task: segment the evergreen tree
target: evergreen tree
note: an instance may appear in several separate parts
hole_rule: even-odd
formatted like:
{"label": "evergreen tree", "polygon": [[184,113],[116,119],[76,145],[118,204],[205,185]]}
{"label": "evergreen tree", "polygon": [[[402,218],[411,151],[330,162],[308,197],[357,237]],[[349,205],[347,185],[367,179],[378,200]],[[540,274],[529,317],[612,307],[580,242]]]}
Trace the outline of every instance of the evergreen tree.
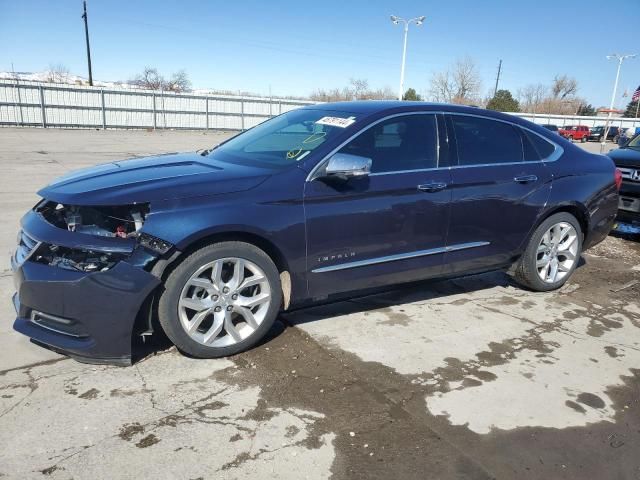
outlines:
{"label": "evergreen tree", "polygon": [[422,101],[422,97],[412,88],[410,88],[404,93],[403,98],[403,100],[408,101]]}
{"label": "evergreen tree", "polygon": [[636,113],[638,110],[638,102],[640,101],[632,101],[630,102],[629,102],[623,115],[623,117],[630,118],[634,118],[636,117]]}
{"label": "evergreen tree", "polygon": [[582,116],[594,116],[596,115],[596,111],[592,105],[590,104],[587,105],[581,104],[577,112],[577,115]]}
{"label": "evergreen tree", "polygon": [[519,102],[514,98],[509,90],[498,90],[493,98],[491,98],[487,104],[487,109],[499,111],[504,112],[516,112],[520,111]]}

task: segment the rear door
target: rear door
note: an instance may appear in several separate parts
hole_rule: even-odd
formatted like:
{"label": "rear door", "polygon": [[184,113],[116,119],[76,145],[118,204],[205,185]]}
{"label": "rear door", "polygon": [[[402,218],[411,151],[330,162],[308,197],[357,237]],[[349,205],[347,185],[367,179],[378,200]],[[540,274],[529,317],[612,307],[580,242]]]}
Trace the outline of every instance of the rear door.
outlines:
{"label": "rear door", "polygon": [[479,116],[456,114],[449,114],[447,118],[449,133],[455,144],[457,164],[452,167],[452,195],[451,216],[448,237],[445,273],[454,273],[487,269],[508,264],[520,251],[532,227],[536,222],[548,198],[551,187],[551,173],[542,159],[554,155],[555,146],[534,133],[507,122]]}
{"label": "rear door", "polygon": [[[446,232],[448,221],[450,171],[441,159],[448,158],[446,147],[438,148],[438,122],[435,114],[415,113],[392,116],[366,129],[343,146],[339,151],[372,159],[371,175],[337,182],[329,181],[320,174],[306,183],[304,202],[307,231],[308,286],[311,297],[318,298],[340,292],[364,289],[439,275],[442,270]],[[440,116],[440,126],[444,130],[444,117]]]}

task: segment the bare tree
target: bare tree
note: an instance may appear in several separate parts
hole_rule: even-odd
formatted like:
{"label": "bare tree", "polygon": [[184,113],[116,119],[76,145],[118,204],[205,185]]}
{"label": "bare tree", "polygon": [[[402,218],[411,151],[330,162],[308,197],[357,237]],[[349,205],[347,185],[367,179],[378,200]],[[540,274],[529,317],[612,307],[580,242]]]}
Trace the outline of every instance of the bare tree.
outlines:
{"label": "bare tree", "polygon": [[356,99],[364,99],[364,98],[369,90],[368,80],[364,79],[359,79],[351,78],[349,82],[349,88],[352,92],[352,96]]}
{"label": "bare tree", "polygon": [[396,98],[396,94],[390,87],[386,86],[384,88],[370,89],[367,79],[350,79],[349,85],[342,88],[322,89],[318,89],[311,93],[309,98],[316,101],[327,102],[343,101],[356,99],[359,100],[367,100],[372,99],[376,100],[391,99]]}
{"label": "bare tree", "polygon": [[566,75],[556,75],[549,87],[542,84],[529,85],[518,91],[518,96],[522,111],[534,113],[553,114],[576,114],[582,104],[586,105],[586,100],[576,95],[578,88],[578,83],[575,79]]}
{"label": "bare tree", "polygon": [[453,79],[449,71],[442,72],[434,73],[431,80],[431,83],[429,92],[433,100],[437,102],[451,103],[454,97],[455,87]]}
{"label": "bare tree", "polygon": [[553,97],[559,99],[563,100],[568,97],[575,95],[578,89],[578,84],[576,79],[565,75],[555,75],[552,85],[551,90]]}
{"label": "bare tree", "polygon": [[136,76],[130,83],[145,89],[156,90],[161,90],[164,84],[164,79],[159,73],[157,69],[149,67],[145,67],[142,73]]}
{"label": "bare tree", "polygon": [[129,82],[130,83],[145,89],[156,90],[164,90],[178,92],[188,91],[191,87],[191,83],[186,72],[183,69],[175,73],[167,80],[160,74],[156,68],[149,67],[145,67],[142,73]]}
{"label": "bare tree", "polygon": [[169,80],[165,82],[165,90],[176,92],[183,92],[191,90],[191,83],[188,76],[184,70],[179,71],[174,73]]}
{"label": "bare tree", "polygon": [[477,67],[473,59],[469,57],[465,57],[456,61],[452,67],[443,72],[438,72],[433,75],[431,80],[430,93],[433,100],[440,102],[466,104],[477,103],[479,100],[479,95],[481,87],[481,82]]}
{"label": "bare tree", "polygon": [[69,79],[69,68],[59,62],[58,64],[50,64],[47,73],[46,81],[52,83],[68,83]]}
{"label": "bare tree", "polygon": [[549,94],[546,85],[540,84],[534,84],[528,85],[518,91],[517,96],[522,111],[526,112],[539,113],[543,102]]}

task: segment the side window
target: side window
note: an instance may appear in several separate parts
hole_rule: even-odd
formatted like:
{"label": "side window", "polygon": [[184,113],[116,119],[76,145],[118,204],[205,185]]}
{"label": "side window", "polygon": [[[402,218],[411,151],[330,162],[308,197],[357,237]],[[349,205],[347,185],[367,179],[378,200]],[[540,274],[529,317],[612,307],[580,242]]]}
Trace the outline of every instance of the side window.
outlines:
{"label": "side window", "polygon": [[418,114],[391,118],[376,125],[366,130],[342,148],[340,152],[372,158],[372,173],[414,170],[437,167],[437,142],[435,114]]}
{"label": "side window", "polygon": [[521,128],[523,144],[524,156],[525,161],[539,161],[548,158],[555,150],[555,146],[538,135],[535,134],[524,129]]}
{"label": "side window", "polygon": [[459,165],[475,165],[523,162],[523,146],[520,134],[515,127],[507,123],[484,118],[460,115],[452,115],[451,117],[455,132],[458,154]]}

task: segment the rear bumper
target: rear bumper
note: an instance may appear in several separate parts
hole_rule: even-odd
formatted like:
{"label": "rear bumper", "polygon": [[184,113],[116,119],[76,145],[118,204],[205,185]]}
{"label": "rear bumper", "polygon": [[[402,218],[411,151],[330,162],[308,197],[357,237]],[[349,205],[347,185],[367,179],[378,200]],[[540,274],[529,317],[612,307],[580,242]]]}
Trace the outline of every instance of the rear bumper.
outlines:
{"label": "rear bumper", "polygon": [[[94,363],[130,364],[132,355],[132,335],[136,317],[144,301],[159,284],[160,280],[142,268],[122,260],[107,271],[89,273],[69,270],[27,260],[20,264],[14,255],[11,262],[16,293],[13,300],[17,315],[13,326],[15,330],[27,336],[34,342],[83,361]],[[30,230],[29,233],[45,243],[48,239],[35,234]],[[23,229],[29,222],[23,222]]]}

